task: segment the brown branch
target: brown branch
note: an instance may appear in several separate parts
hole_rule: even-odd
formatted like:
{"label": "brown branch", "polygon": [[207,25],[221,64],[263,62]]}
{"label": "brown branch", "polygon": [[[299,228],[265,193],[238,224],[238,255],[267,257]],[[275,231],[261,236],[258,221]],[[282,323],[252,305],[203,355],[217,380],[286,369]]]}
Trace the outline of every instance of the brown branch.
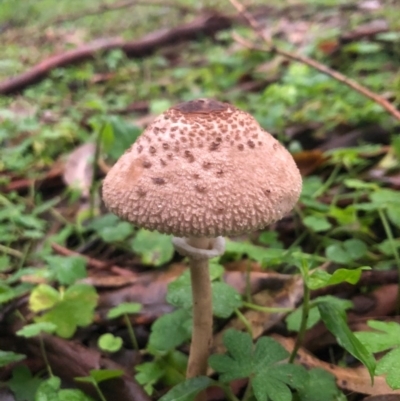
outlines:
{"label": "brown branch", "polygon": [[118,275],[126,277],[137,277],[136,274],[127,269],[96,259],[66,248],[61,245],[56,243],[52,243],[51,246],[54,251],[61,255],[66,256],[79,256],[85,259],[88,266],[97,269],[102,269],[108,270]]}
{"label": "brown branch", "polygon": [[315,60],[302,55],[292,53],[283,49],[276,47],[269,36],[265,33],[260,25],[256,20],[238,0],[229,0],[239,13],[244,17],[255,32],[268,46],[268,48],[261,47],[247,41],[235,33],[235,39],[243,45],[251,49],[257,50],[268,51],[281,55],[287,58],[307,65],[327,75],[348,86],[361,94],[377,103],[398,120],[400,121],[400,112],[396,107],[383,97],[373,92],[355,81],[340,73],[320,63]]}
{"label": "brown branch", "polygon": [[114,38],[102,39],[94,41],[69,51],[51,56],[34,66],[29,70],[19,75],[0,82],[0,94],[7,94],[14,93],[23,89],[27,86],[37,82],[44,78],[52,70],[70,64],[78,62],[93,57],[98,51],[108,51],[113,49],[120,48],[129,56],[134,57],[140,57],[151,53],[163,46],[180,42],[192,40],[201,35],[211,35],[221,30],[229,28],[232,22],[230,18],[216,13],[202,15],[188,23],[172,28],[159,30],[146,35],[141,39],[134,41],[125,41],[120,38]]}
{"label": "brown branch", "polygon": [[66,15],[58,18],[53,21],[48,22],[47,26],[56,24],[60,24],[73,21],[90,16],[97,15],[106,12],[119,10],[131,7],[136,5],[141,6],[151,6],[162,7],[175,8],[183,12],[192,12],[196,11],[188,6],[182,5],[175,2],[161,1],[156,1],[146,0],[142,1],[138,0],[128,0],[109,4],[105,3],[101,4],[97,7],[89,9],[83,13]]}

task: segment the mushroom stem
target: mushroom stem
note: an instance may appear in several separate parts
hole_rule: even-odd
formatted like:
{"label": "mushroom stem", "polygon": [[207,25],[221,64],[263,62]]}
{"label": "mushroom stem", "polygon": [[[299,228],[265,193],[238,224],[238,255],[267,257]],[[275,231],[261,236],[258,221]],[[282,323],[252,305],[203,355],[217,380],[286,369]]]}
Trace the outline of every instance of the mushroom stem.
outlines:
{"label": "mushroom stem", "polygon": [[[190,378],[202,375],[206,375],[207,371],[207,364],[212,338],[213,317],[212,308],[212,302],[211,283],[209,271],[209,264],[208,259],[196,259],[189,256],[189,262],[192,288],[193,302],[193,331],[186,377]],[[189,238],[188,243],[195,248],[208,249],[210,242],[209,238]]]}

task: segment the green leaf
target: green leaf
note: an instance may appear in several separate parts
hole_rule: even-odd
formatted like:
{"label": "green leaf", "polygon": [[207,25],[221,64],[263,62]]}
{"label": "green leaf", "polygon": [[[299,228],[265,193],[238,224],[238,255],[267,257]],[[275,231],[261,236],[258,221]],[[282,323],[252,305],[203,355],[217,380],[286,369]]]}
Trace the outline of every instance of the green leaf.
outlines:
{"label": "green leaf", "polygon": [[400,205],[393,205],[389,207],[386,212],[389,220],[393,224],[398,228],[400,228]]}
{"label": "green leaf", "polygon": [[213,382],[210,378],[203,376],[194,378],[188,379],[174,387],[169,392],[159,399],[159,401],[193,401],[198,393],[204,390],[210,386]]}
{"label": "green leaf", "polygon": [[393,207],[394,205],[399,206],[400,206],[400,200],[398,195],[398,191],[393,190],[389,189],[383,189],[381,188],[370,194],[370,198],[371,202],[375,204],[377,208],[384,208]]}
{"label": "green leaf", "polygon": [[345,312],[334,304],[329,302],[318,302],[318,307],[321,317],[329,331],[334,334],[339,344],[344,348],[352,355],[363,363],[369,371],[372,382],[376,364],[375,360],[372,355],[358,339],[347,325]]}
{"label": "green leaf", "polygon": [[319,368],[314,368],[309,371],[309,380],[306,382],[304,387],[298,390],[300,395],[301,401],[336,401],[339,393],[336,383],[335,377],[331,374],[323,369]]}
{"label": "green leaf", "polygon": [[127,222],[120,222],[114,226],[106,227],[98,231],[100,238],[109,243],[117,242],[121,242],[130,236],[133,232],[133,228],[131,224]]}
{"label": "green leaf", "polygon": [[378,185],[374,183],[367,182],[357,179],[348,178],[343,181],[345,186],[348,188],[355,189],[359,189],[372,190],[379,189]]}
{"label": "green leaf", "polygon": [[131,235],[133,234],[134,230],[133,226],[130,223],[122,221],[116,216],[112,214],[107,214],[97,218],[92,221],[88,224],[87,229],[96,231],[100,238],[104,241],[110,243],[123,241]]}
{"label": "green leaf", "polygon": [[58,282],[63,285],[69,285],[73,284],[77,280],[85,278],[87,276],[86,269],[86,262],[84,258],[79,256],[71,256],[67,257],[59,256],[47,256],[45,259],[51,272],[53,272]]}
{"label": "green leaf", "polygon": [[97,304],[97,299],[98,297],[94,287],[83,284],[74,284],[68,288],[65,292],[59,293],[59,301],[53,304],[52,308],[36,319],[37,322],[49,322],[54,323],[57,327],[56,334],[64,338],[70,338],[75,332],[78,326],[83,327],[88,325],[92,322],[94,314],[94,310]]}
{"label": "green leaf", "polygon": [[143,386],[147,394],[151,395],[154,390],[154,385],[164,376],[165,372],[165,366],[161,360],[155,360],[151,362],[146,362],[136,366],[135,368],[138,373],[135,376],[136,381]]}
{"label": "green leaf", "polygon": [[381,352],[395,347],[400,347],[400,324],[393,322],[384,322],[380,321],[370,320],[367,325],[377,331],[371,331],[359,332],[355,333],[356,337],[360,340],[369,351],[373,353]]}
{"label": "green leaf", "polygon": [[7,302],[14,298],[16,296],[13,288],[5,284],[1,283],[0,284],[0,304]]}
{"label": "green leaf", "polygon": [[189,312],[184,309],[180,309],[171,313],[163,315],[155,321],[152,326],[148,345],[148,349],[152,352],[156,352],[159,351],[164,352],[172,350],[189,339],[191,335],[192,325],[192,319]]}
{"label": "green leaf", "polygon": [[123,370],[99,369],[92,369],[94,370],[90,370],[90,375],[94,380],[97,384],[98,384],[104,381],[120,377],[124,375],[124,371]]}
{"label": "green leaf", "polygon": [[[107,123],[110,127],[104,128],[108,130],[104,135],[104,145],[106,146],[105,150],[111,158],[115,160],[119,158],[135,141],[142,131],[142,129],[128,122],[119,116],[107,116]],[[109,134],[112,130],[112,135]]]}
{"label": "green leaf", "polygon": [[10,257],[7,255],[0,255],[0,272],[3,272],[8,270],[11,268],[11,264]]}
{"label": "green leaf", "polygon": [[[218,317],[225,318],[229,317],[233,313],[236,308],[240,308],[242,304],[241,296],[234,288],[223,282],[212,282],[212,294],[213,314]],[[167,302],[179,308],[183,308],[189,310],[192,308],[193,303],[190,276],[190,271],[188,270],[168,285]],[[214,265],[212,271],[213,276],[219,276],[220,268],[218,265]]]}
{"label": "green leaf", "polygon": [[363,241],[356,239],[350,239],[341,243],[337,243],[330,245],[326,248],[326,257],[330,260],[334,262],[342,264],[346,264],[359,259],[366,254],[368,249],[366,245]]}
{"label": "green leaf", "polygon": [[166,299],[168,303],[178,308],[184,308],[188,310],[192,308],[193,303],[192,298],[191,284],[190,277],[190,270],[187,270],[180,275],[180,276],[170,283],[168,285],[167,294]]}
{"label": "green leaf", "polygon": [[107,316],[109,319],[113,319],[124,315],[134,314],[140,312],[143,306],[139,303],[122,303],[117,306],[109,310]]}
{"label": "green leaf", "polygon": [[54,324],[50,322],[39,322],[41,323],[36,323],[30,324],[25,326],[16,333],[17,335],[22,337],[29,338],[37,336],[43,332],[48,333],[52,333],[56,330],[57,326]]}
{"label": "green leaf", "polygon": [[24,365],[22,365],[14,368],[12,372],[12,377],[7,383],[7,385],[11,390],[14,394],[16,401],[34,401],[34,396],[38,388],[42,381],[39,377],[33,377],[28,367]]}
{"label": "green leaf", "polygon": [[303,388],[308,379],[308,374],[304,367],[299,365],[287,364],[278,364],[273,369],[269,369],[267,372],[257,373],[252,383],[255,395],[258,401],[269,399],[273,401],[292,401],[292,393],[288,386],[298,390]]}
{"label": "green leaf", "polygon": [[387,256],[389,256],[393,255],[394,250],[392,249],[394,248],[398,250],[400,249],[400,239],[390,240],[391,239],[387,239],[376,245],[375,246],[380,252]]}
{"label": "green leaf", "polygon": [[282,363],[290,354],[277,342],[269,337],[261,337],[254,346],[250,335],[230,329],[225,332],[223,341],[227,349],[227,354],[221,355],[212,355],[209,359],[210,366],[219,373],[221,382],[227,383],[240,378],[249,377],[253,377],[252,384],[255,396],[258,401],[263,401],[269,399],[276,401],[290,401],[292,396],[290,388],[298,389],[303,388],[305,383],[308,379],[308,374],[304,367],[292,364]]}
{"label": "green leaf", "polygon": [[346,269],[342,268],[338,269],[332,274],[320,269],[313,271],[310,275],[308,279],[308,284],[309,288],[313,290],[325,287],[331,285],[340,284],[338,283],[347,282],[351,284],[355,284],[360,280],[361,274],[363,270],[370,270],[370,267],[363,266],[356,269]]}
{"label": "green leaf", "polygon": [[[344,311],[354,306],[351,301],[341,299],[331,296],[319,296],[316,300],[312,301],[307,322],[307,329],[313,327],[321,318],[319,311],[317,306],[319,302],[327,302],[332,303],[339,309]],[[288,325],[288,329],[294,331],[299,331],[301,322],[302,312],[302,306],[290,313],[286,319]]]}
{"label": "green leaf", "polygon": [[150,110],[151,114],[157,115],[162,113],[171,107],[171,101],[168,99],[164,99],[160,98],[162,99],[155,99],[150,102]]}
{"label": "green leaf", "polygon": [[250,243],[227,240],[226,243],[226,251],[237,255],[241,257],[244,255],[246,255],[251,259],[256,261],[262,264],[267,263],[274,260],[280,260],[284,257],[287,252],[285,249],[277,249],[267,248],[259,246],[254,245]]}
{"label": "green leaf", "polygon": [[88,396],[80,390],[76,389],[63,389],[58,392],[58,400],[61,401],[95,401],[90,397]]}
{"label": "green leaf", "polygon": [[94,369],[89,372],[89,376],[79,377],[75,377],[74,380],[78,382],[89,383],[94,384],[98,384],[104,381],[120,377],[124,374],[124,370],[110,370]]}
{"label": "green leaf", "polygon": [[56,303],[60,301],[61,296],[59,292],[52,287],[46,284],[41,284],[32,290],[29,300],[29,305],[30,309],[34,312],[39,312],[48,309],[52,308]]}
{"label": "green leaf", "polygon": [[223,282],[213,282],[212,285],[212,298],[213,314],[218,317],[223,318],[228,318],[234,313],[235,309],[242,307],[242,300],[241,296],[234,288],[227,284]]}
{"label": "green leaf", "polygon": [[119,337],[117,337],[110,333],[106,333],[106,334],[101,335],[98,340],[98,345],[101,350],[109,352],[116,352],[120,350],[122,346],[123,342],[123,340]]}
{"label": "green leaf", "polygon": [[34,400],[37,401],[59,401],[58,393],[60,388],[61,382],[60,378],[54,376],[42,382],[39,386],[36,392]]}
{"label": "green leaf", "polygon": [[26,356],[25,355],[7,351],[4,351],[0,350],[0,368],[5,366],[11,363],[20,361],[26,358]]}
{"label": "green leaf", "polygon": [[330,222],[328,221],[326,217],[322,216],[308,216],[303,219],[303,223],[309,228],[316,232],[323,232],[329,230],[332,226]]}
{"label": "green leaf", "polygon": [[386,374],[386,380],[389,386],[393,389],[400,389],[400,377],[399,373],[400,369],[400,347],[389,352],[378,361],[377,365],[376,374],[379,375]]}
{"label": "green leaf", "polygon": [[[300,307],[294,311],[289,314],[286,318],[287,326],[288,330],[293,331],[299,331],[300,329],[302,314],[302,308]],[[306,328],[307,330],[313,327],[321,319],[319,311],[317,307],[312,307],[309,311]]]}
{"label": "green leaf", "polygon": [[132,247],[133,251],[141,256],[142,263],[158,266],[162,265],[171,260],[174,253],[174,248],[172,244],[171,237],[167,235],[161,234],[155,231],[151,231],[143,229],[140,229],[132,241]]}
{"label": "green leaf", "polygon": [[252,363],[253,355],[253,343],[249,334],[236,331],[237,330],[229,329],[224,333],[223,340],[228,352],[223,355],[215,354],[210,356],[209,363],[212,368],[220,374],[220,381],[228,383],[233,380],[244,377],[248,377],[251,375],[253,367]]}

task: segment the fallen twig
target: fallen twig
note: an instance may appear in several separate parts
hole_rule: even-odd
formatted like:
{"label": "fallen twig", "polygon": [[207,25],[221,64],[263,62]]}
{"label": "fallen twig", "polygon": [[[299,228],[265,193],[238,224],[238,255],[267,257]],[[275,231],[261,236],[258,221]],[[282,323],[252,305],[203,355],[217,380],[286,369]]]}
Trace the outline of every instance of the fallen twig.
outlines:
{"label": "fallen twig", "polygon": [[256,45],[248,41],[239,35],[234,33],[234,39],[246,47],[254,50],[269,51],[281,55],[287,58],[307,65],[345,84],[356,91],[380,105],[400,122],[400,111],[386,99],[344,75],[322,64],[315,60],[308,57],[290,52],[275,46],[270,37],[267,36],[260,25],[256,20],[238,0],[229,0],[239,13],[244,17],[255,32],[268,46],[267,48]]}
{"label": "fallen twig", "polygon": [[56,243],[52,243],[51,246],[54,251],[61,255],[66,256],[79,256],[85,259],[88,266],[93,268],[100,269],[108,269],[114,273],[123,276],[128,276],[132,277],[132,276],[136,277],[136,275],[132,272],[127,269],[124,269],[120,267],[94,258],[89,257],[78,252],[73,251],[60,245]]}
{"label": "fallen twig", "polygon": [[43,78],[52,70],[63,66],[81,61],[93,57],[98,51],[105,51],[120,48],[129,56],[134,57],[140,57],[151,53],[163,46],[177,43],[194,39],[200,35],[211,35],[221,30],[226,29],[231,26],[231,18],[215,13],[210,14],[208,13],[197,18],[190,22],[174,28],[164,29],[151,33],[136,41],[125,41],[120,38],[110,38],[97,40],[72,50],[59,54],[53,55],[34,66],[29,70],[21,74],[6,80],[0,83],[0,94],[8,94],[16,92],[23,89],[27,86],[37,82]]}
{"label": "fallen twig", "polygon": [[131,7],[136,5],[145,6],[151,6],[162,7],[175,8],[183,12],[193,12],[197,11],[188,6],[174,2],[167,1],[141,0],[127,0],[109,4],[107,3],[102,3],[98,6],[82,12],[74,14],[65,15],[47,23],[47,26],[51,25],[60,24],[73,21],[90,16],[101,14],[105,12],[119,10]]}

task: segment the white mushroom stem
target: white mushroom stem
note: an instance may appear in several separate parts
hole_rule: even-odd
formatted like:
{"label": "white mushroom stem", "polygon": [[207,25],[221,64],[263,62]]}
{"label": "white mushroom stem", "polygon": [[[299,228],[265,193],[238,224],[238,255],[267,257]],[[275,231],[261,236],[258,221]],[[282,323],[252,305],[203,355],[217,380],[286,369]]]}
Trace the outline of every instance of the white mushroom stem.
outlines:
{"label": "white mushroom stem", "polygon": [[[189,262],[192,288],[193,302],[193,330],[187,372],[187,377],[190,378],[207,374],[207,364],[212,338],[213,317],[212,308],[212,298],[208,259],[224,254],[225,242],[223,237],[211,238],[181,238],[173,237],[173,243],[177,251],[181,254],[189,257]],[[202,398],[196,398],[197,401]]]}
{"label": "white mushroom stem", "polygon": [[[208,259],[198,259],[190,258],[189,261],[193,301],[193,331],[186,377],[189,378],[207,374],[207,371],[209,352],[212,340],[213,328],[212,298]],[[211,241],[207,238],[191,238],[187,241],[191,246],[202,249],[208,249]]]}

